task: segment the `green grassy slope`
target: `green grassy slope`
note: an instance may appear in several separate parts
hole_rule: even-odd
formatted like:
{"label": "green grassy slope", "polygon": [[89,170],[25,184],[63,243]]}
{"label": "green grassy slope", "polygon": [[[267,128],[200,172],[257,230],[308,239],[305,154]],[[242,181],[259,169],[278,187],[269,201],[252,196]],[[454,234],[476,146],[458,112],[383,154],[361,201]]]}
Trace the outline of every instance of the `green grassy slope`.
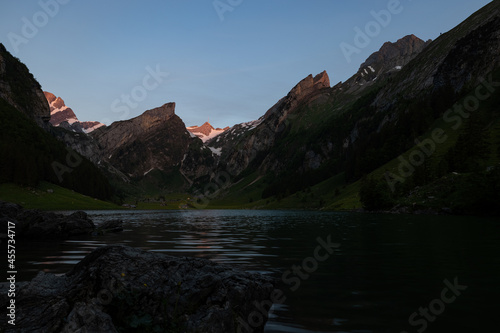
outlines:
{"label": "green grassy slope", "polygon": [[[445,162],[450,149],[456,146],[460,135],[465,132],[471,119],[482,119],[485,126],[479,130],[484,134],[487,154],[484,159],[474,158],[478,165],[477,171],[463,173],[462,178],[454,172],[448,172],[442,176],[437,176],[419,187],[419,194],[404,196],[395,200],[395,204],[410,205],[415,204],[419,207],[448,207],[453,206],[453,202],[467,201],[472,194],[463,191],[466,181],[472,181],[471,178],[480,175],[486,170],[500,166],[500,116],[498,108],[500,104],[500,92],[495,92],[495,94],[481,104],[480,108],[468,119],[462,119],[463,123],[455,129],[456,122],[447,122],[442,118],[437,119],[428,131],[419,138],[419,142],[430,142],[434,130],[441,129],[446,137],[444,141],[440,143],[434,142],[435,148],[432,154],[426,157],[428,164],[427,173],[438,172],[441,163]],[[312,188],[313,193],[319,196],[325,196],[328,202],[323,209],[348,210],[362,207],[359,194],[361,186],[361,181],[350,184],[343,189],[338,188],[341,194],[336,197],[331,195],[328,185],[332,180],[328,180]],[[387,183],[386,172],[401,176],[399,168],[402,164],[402,160],[409,161],[411,155],[418,151],[422,151],[421,147],[416,145],[395,159],[371,172],[368,177]],[[404,183],[398,181],[398,186],[408,182],[410,187],[416,187],[412,182],[412,177],[404,178]],[[457,185],[454,190],[449,191],[451,177]],[[461,99],[457,104],[463,104],[465,100]],[[498,71],[495,77],[500,77]],[[451,200],[444,200],[448,196]],[[431,149],[431,145],[426,147]]]}
{"label": "green grassy slope", "polygon": [[[441,115],[433,121],[426,132],[416,138],[421,142],[433,142],[430,156],[426,155],[423,166],[396,184],[397,191],[391,193],[385,174],[391,173],[399,176],[401,160],[408,161],[416,151],[423,149],[415,144],[400,155],[368,173],[367,177],[382,183],[393,198],[395,205],[414,206],[418,208],[440,208],[444,207],[459,208],[466,212],[468,206],[479,204],[471,196],[471,184],[476,182],[478,192],[485,185],[483,179],[488,177],[495,178],[495,174],[486,173],[484,171],[500,164],[500,113],[498,107],[500,103],[500,90],[496,90],[488,99],[481,102],[478,109],[467,118],[460,117],[460,123],[455,113],[450,114],[447,122],[443,116],[444,110],[440,111]],[[343,171],[318,183],[285,196],[273,196],[263,199],[262,195],[269,184],[275,181],[272,177],[260,175],[256,172],[244,178],[210,202],[210,207],[215,208],[321,209],[334,210],[349,210],[361,208],[360,193],[362,180],[347,183]],[[457,174],[452,166],[447,165],[451,150],[460,150],[465,146],[475,147],[476,142],[482,140],[486,154],[482,157],[470,157],[475,164],[472,168]],[[468,96],[474,96],[475,88],[458,101],[455,105],[463,105]],[[500,81],[500,69],[492,73],[494,80]],[[434,142],[435,130],[439,130],[439,142]],[[467,132],[472,127],[475,137],[468,137]],[[466,157],[461,156],[459,162],[466,164]],[[288,142],[299,139],[293,136]],[[483,191],[493,191],[490,187]],[[483,196],[480,193],[474,196]],[[490,202],[486,197],[485,202]]]}
{"label": "green grassy slope", "polygon": [[96,199],[73,191],[47,182],[41,182],[38,186],[34,187],[17,185],[12,183],[8,183],[0,184],[0,200],[16,203],[28,209],[53,210],[108,210],[121,209],[123,208],[115,204]]}
{"label": "green grassy slope", "polygon": [[[366,189],[374,188],[386,199],[384,205],[409,205],[427,207],[452,207],[464,212],[488,206],[491,201],[484,193],[495,193],[496,173],[500,157],[500,117],[499,113],[500,93],[497,88],[487,99],[477,97],[477,85],[492,69],[493,82],[500,82],[500,70],[493,51],[496,46],[486,47],[488,38],[495,40],[495,31],[499,29],[498,18],[493,18],[500,9],[500,1],[489,3],[457,27],[439,37],[398,73],[378,80],[374,85],[357,96],[351,96],[339,91],[326,94],[319,100],[301,105],[288,116],[287,126],[268,153],[272,160],[286,161],[286,165],[266,174],[258,174],[267,167],[244,171],[245,177],[232,187],[221,192],[213,204],[221,207],[292,208],[348,210],[361,208],[363,200],[366,208]],[[478,109],[466,115],[450,111],[457,105],[466,108],[471,99],[481,99]],[[313,171],[305,165],[310,155],[322,158],[321,166]],[[418,165],[405,174],[402,161],[416,160]],[[424,142],[432,146],[431,153],[416,142]],[[463,51],[469,44],[477,53]],[[480,89],[491,91],[495,83]],[[468,71],[466,76],[459,71],[465,66]],[[429,86],[429,77],[437,80]],[[474,189],[467,183],[476,184]]]}

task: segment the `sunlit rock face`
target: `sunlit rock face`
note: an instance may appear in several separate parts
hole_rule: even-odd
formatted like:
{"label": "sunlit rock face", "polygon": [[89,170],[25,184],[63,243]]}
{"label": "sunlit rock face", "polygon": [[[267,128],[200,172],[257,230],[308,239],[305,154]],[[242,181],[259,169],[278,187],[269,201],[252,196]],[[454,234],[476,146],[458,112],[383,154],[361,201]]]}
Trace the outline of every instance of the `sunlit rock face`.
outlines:
{"label": "sunlit rock face", "polygon": [[[222,168],[234,175],[240,174],[244,170],[257,158],[262,156],[273,147],[278,137],[283,134],[285,128],[288,126],[290,119],[295,117],[300,105],[314,103],[327,96],[330,90],[330,80],[326,70],[316,76],[310,75],[302,80],[284,97],[266,112],[264,116],[255,121],[239,124],[234,126],[218,136],[208,141],[207,145],[220,150],[221,157],[220,159],[223,163]],[[261,172],[283,168],[287,161],[281,160],[275,156],[268,155],[260,164]]]}
{"label": "sunlit rock face", "polygon": [[78,132],[89,133],[96,129],[100,127],[105,126],[104,124],[96,121],[89,121],[81,122],[71,108],[67,106],[62,98],[58,97],[51,93],[45,91],[44,94],[49,104],[50,108],[51,117],[50,122],[53,126],[59,126],[74,132]]}
{"label": "sunlit rock face", "polygon": [[202,126],[195,126],[187,127],[188,131],[202,140],[202,142],[206,142],[211,139],[221,134],[227,130],[229,129],[229,127],[221,128],[214,128],[209,122],[205,122]]}

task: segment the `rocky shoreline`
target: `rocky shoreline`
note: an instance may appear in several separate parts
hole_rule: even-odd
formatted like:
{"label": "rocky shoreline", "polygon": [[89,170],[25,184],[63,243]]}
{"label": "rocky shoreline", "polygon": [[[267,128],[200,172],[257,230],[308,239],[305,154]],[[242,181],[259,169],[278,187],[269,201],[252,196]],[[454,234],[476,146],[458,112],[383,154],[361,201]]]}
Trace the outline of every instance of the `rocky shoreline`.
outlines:
{"label": "rocky shoreline", "polygon": [[[210,333],[227,332],[263,332],[268,310],[259,305],[270,301],[274,286],[274,279],[260,274],[243,272],[228,266],[218,264],[206,259],[174,257],[123,246],[107,246],[96,249],[88,255],[67,274],[60,276],[40,272],[32,281],[17,284],[15,327],[8,325],[6,316],[0,317],[0,326],[7,328],[6,332],[196,332]],[[0,306],[5,309],[8,305],[7,293],[2,292],[0,296]],[[262,318],[257,325],[247,323],[256,314]],[[8,288],[4,282],[0,289]]]}
{"label": "rocky shoreline", "polygon": [[355,209],[349,211],[354,213],[383,214],[408,215],[459,215],[454,213],[451,209],[443,207],[444,208],[429,208],[431,207],[426,208],[420,207],[416,208],[408,206],[399,205],[387,210],[376,210],[370,211],[363,208]]}
{"label": "rocky shoreline", "polygon": [[[13,318],[6,316],[0,317],[0,332],[182,332],[263,332],[274,290],[274,279],[267,276],[242,271],[204,259],[169,256],[124,246],[105,246],[96,249],[88,255],[69,272],[63,275],[40,272],[33,280],[25,282],[15,281],[0,283],[0,306],[4,308],[14,307]],[[0,223],[5,225],[9,222],[15,223],[16,239],[22,238],[32,240],[63,239],[79,235],[97,234],[123,231],[122,220],[109,220],[96,227],[85,212],[77,212],[67,215],[24,209],[18,205],[0,201]],[[250,319],[258,315],[257,324]],[[7,236],[0,234],[0,240]]]}
{"label": "rocky shoreline", "polygon": [[[38,240],[55,239],[64,239],[74,236],[91,234],[95,233],[118,232],[123,230],[122,221],[116,220],[108,221],[97,227],[84,211],[78,211],[68,215],[25,209],[16,204],[0,201],[0,223],[4,224],[8,221],[15,223],[15,231],[17,239],[22,238]],[[0,233],[0,239],[7,235]]]}

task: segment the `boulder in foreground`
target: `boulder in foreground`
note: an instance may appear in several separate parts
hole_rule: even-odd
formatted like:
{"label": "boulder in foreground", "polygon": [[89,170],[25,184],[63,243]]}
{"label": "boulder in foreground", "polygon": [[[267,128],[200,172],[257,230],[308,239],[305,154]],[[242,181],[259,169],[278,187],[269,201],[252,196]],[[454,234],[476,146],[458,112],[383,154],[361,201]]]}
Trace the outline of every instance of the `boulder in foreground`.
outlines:
{"label": "boulder in foreground", "polygon": [[[255,304],[269,301],[273,288],[273,279],[259,274],[248,273],[204,259],[174,257],[123,246],[106,246],[95,250],[86,257],[67,274],[60,276],[40,272],[31,282],[20,284],[16,298],[17,310],[15,331],[46,332],[201,332],[205,333],[228,332],[244,332],[245,319],[256,310]],[[265,324],[264,319],[259,327],[253,327],[253,332],[262,332]],[[5,307],[8,301],[2,293],[0,306]],[[6,318],[0,318],[0,326],[7,327]]]}

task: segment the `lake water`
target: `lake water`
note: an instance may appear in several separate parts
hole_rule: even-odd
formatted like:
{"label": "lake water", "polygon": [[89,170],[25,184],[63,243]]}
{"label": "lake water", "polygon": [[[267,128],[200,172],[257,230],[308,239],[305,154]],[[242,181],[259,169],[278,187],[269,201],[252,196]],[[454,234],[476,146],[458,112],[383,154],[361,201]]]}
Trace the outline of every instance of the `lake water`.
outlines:
{"label": "lake water", "polygon": [[[20,242],[17,246],[18,279],[30,279],[40,270],[56,273],[67,272],[88,253],[97,247],[109,244],[122,244],[172,255],[206,258],[247,270],[276,276],[283,282],[277,287],[285,293],[285,303],[274,306],[265,332],[311,333],[319,332],[498,332],[497,318],[500,308],[500,220],[484,218],[439,216],[424,216],[288,211],[207,210],[203,211],[94,211],[87,212],[97,225],[108,219],[123,219],[125,229],[122,233],[47,242]],[[339,246],[330,249],[331,254],[320,245],[329,241]]]}

